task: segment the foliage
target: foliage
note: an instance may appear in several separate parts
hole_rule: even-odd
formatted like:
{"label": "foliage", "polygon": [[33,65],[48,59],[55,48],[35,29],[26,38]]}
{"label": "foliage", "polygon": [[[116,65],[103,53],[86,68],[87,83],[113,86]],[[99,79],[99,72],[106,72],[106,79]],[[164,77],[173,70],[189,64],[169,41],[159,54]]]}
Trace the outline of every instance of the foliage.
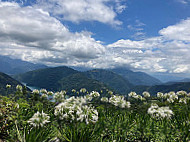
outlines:
{"label": "foliage", "polygon": [[[158,93],[158,96],[152,96],[147,92],[145,92],[141,95],[132,92],[125,97],[115,94],[111,91],[107,90],[104,96],[102,94],[95,91],[89,92],[84,88],[76,90],[72,89],[73,96],[69,97],[67,92],[63,91],[59,92],[49,92],[44,89],[38,90],[34,90],[31,94],[27,94],[29,98],[25,97],[22,89],[17,88],[17,99],[0,96],[0,139],[7,141],[30,142],[90,142],[104,141],[106,142],[115,141],[119,142],[148,141],[153,141],[157,142],[164,141],[190,141],[190,94],[184,91],[163,93]],[[51,99],[55,97],[55,101]]]}

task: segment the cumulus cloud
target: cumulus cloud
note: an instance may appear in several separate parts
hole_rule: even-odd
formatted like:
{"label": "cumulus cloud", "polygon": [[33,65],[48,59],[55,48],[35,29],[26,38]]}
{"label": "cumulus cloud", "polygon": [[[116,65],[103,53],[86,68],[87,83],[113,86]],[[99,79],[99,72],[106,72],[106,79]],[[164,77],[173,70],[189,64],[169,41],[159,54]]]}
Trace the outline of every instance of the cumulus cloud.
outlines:
{"label": "cumulus cloud", "polygon": [[91,37],[91,33],[88,32],[72,33],[59,21],[55,18],[51,17],[49,13],[44,11],[41,9],[37,9],[30,6],[26,7],[21,7],[16,3],[4,2],[0,2],[0,40],[1,50],[0,54],[9,55],[29,61],[38,62],[50,63],[51,62],[67,63],[71,59],[72,62],[75,59],[79,61],[81,60],[92,59],[97,58],[105,52],[105,47],[97,41]]}
{"label": "cumulus cloud", "polygon": [[168,27],[163,29],[159,31],[160,34],[169,39],[175,40],[190,41],[190,18],[188,18],[188,19],[180,21],[181,22],[175,25],[169,26]]}
{"label": "cumulus cloud", "polygon": [[[81,21],[96,21],[107,24],[116,25],[120,25],[123,23],[122,22],[116,19],[117,13],[115,12],[121,13],[126,7],[124,6],[126,5],[121,5],[119,1],[115,2],[112,0],[37,0],[36,4],[32,5],[35,6],[35,7],[44,9],[44,10],[49,12],[53,15],[60,19],[70,21],[77,23]],[[116,7],[116,12],[112,7]],[[109,4],[112,3],[111,5]]]}
{"label": "cumulus cloud", "polygon": [[[127,39],[123,39],[119,40],[114,43],[107,45],[108,48],[112,48],[115,51],[119,49],[124,51],[119,55],[124,59],[122,60],[127,60],[130,58],[132,62],[130,62],[130,66],[135,69],[139,70],[143,70],[149,72],[159,72],[180,73],[189,73],[190,67],[190,62],[189,64],[190,57],[189,52],[190,54],[190,41],[189,43],[190,35],[190,20],[188,17],[188,19],[180,21],[180,22],[174,25],[164,28],[159,31],[160,35],[160,36],[149,38],[147,38],[143,40],[135,41]],[[139,50],[143,52],[138,52]],[[129,51],[131,52],[126,52]]]}
{"label": "cumulus cloud", "polygon": [[[86,31],[75,33],[70,32],[68,28],[62,24],[59,20],[52,16],[51,12],[60,16],[59,13],[54,13],[52,3],[55,3],[59,11],[64,4],[65,0],[62,1],[56,0],[51,1],[45,0],[47,5],[36,6],[21,6],[14,2],[0,2],[0,55],[7,55],[27,61],[39,63],[43,63],[47,65],[56,66],[60,65],[77,66],[82,66],[94,68],[111,68],[119,66],[125,66],[133,68],[133,69],[148,72],[158,72],[181,73],[189,73],[190,69],[190,47],[190,19],[183,20],[177,24],[169,26],[160,30],[159,33],[160,35],[156,37],[146,38],[139,40],[121,39],[111,44],[104,46],[101,41],[97,41],[92,37],[92,33]],[[75,12],[67,14],[67,7],[66,12],[62,18],[66,18],[66,17],[72,21],[72,16],[75,22],[77,22],[90,18],[89,20],[93,20],[105,23],[109,22],[117,24],[114,16],[110,18],[97,19],[92,15],[87,14],[87,16],[82,19],[83,11],[75,18]],[[112,0],[97,0],[96,2],[88,0],[77,0],[83,2],[82,5],[88,5],[87,6],[94,4],[101,5],[102,8],[107,7],[107,11],[111,10],[115,16],[116,13],[106,4]],[[137,28],[139,32],[143,31],[144,22],[136,21],[136,26],[127,27],[130,29]],[[79,5],[79,9],[84,7]],[[113,2],[121,2],[116,0]],[[88,11],[88,8],[83,8]],[[72,2],[77,2],[73,0]]]}

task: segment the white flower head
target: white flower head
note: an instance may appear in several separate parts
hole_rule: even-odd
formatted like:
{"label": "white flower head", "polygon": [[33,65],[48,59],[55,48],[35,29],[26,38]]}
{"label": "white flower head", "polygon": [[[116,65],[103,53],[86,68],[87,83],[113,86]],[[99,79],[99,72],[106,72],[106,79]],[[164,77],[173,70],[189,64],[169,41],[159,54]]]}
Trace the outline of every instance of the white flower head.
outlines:
{"label": "white flower head", "polygon": [[20,92],[22,91],[22,86],[21,85],[17,85],[16,87],[17,91],[21,91]]}
{"label": "white flower head", "polygon": [[48,96],[52,96],[54,93],[52,91],[48,91],[47,94]]}
{"label": "white flower head", "polygon": [[186,98],[180,98],[179,101],[179,103],[182,103],[187,104],[187,102]]}
{"label": "white flower head", "polygon": [[32,93],[34,94],[38,94],[36,95],[40,94],[40,91],[38,89],[34,89]]}
{"label": "white flower head", "polygon": [[158,98],[163,98],[164,94],[162,92],[158,92],[157,95]]}
{"label": "white flower head", "polygon": [[156,104],[152,104],[150,108],[149,108],[147,112],[149,113],[147,114],[149,114],[154,118],[158,119],[167,118],[167,119],[171,118],[172,114],[173,116],[173,111],[168,108],[170,107],[160,107]]}
{"label": "white flower head", "polygon": [[131,92],[127,95],[130,97],[132,97],[137,96],[136,92]]}
{"label": "white flower head", "polygon": [[7,89],[11,88],[11,86],[12,85],[8,84],[6,86]]}
{"label": "white flower head", "polygon": [[40,113],[39,111],[33,115],[33,117],[28,120],[28,122],[31,126],[35,127],[39,127],[37,128],[42,127],[45,125],[45,124],[51,122],[49,120],[50,118],[47,114],[42,111],[42,113]]}
{"label": "white flower head", "polygon": [[42,89],[41,88],[40,93],[45,94],[47,94],[47,90],[46,89]]}
{"label": "white flower head", "polygon": [[53,97],[56,102],[61,102],[65,99],[66,91],[59,91],[61,92],[56,92]]}
{"label": "white flower head", "polygon": [[81,88],[80,91],[82,93],[86,93],[87,92],[86,88]]}
{"label": "white flower head", "polygon": [[150,97],[150,93],[146,91],[144,93],[143,91],[143,96],[146,98]]}
{"label": "white flower head", "polygon": [[100,97],[100,96],[99,92],[94,91],[93,90],[90,94],[91,97],[95,98],[96,97]]}
{"label": "white flower head", "polygon": [[178,91],[176,94],[179,96],[187,96],[187,92],[185,91]]}
{"label": "white flower head", "polygon": [[61,103],[56,106],[55,109],[54,114],[61,120],[66,120],[70,122],[74,121],[74,120],[82,122],[86,122],[86,124],[89,124],[90,122],[95,123],[98,119],[98,114],[97,110],[91,107],[89,107],[85,104],[89,101],[85,98],[87,97],[80,97],[74,98],[76,97],[71,97],[67,99],[66,99]]}
{"label": "white flower head", "polygon": [[122,108],[126,108],[124,107],[129,108],[130,106],[130,102],[127,102],[124,98],[124,96],[118,96],[114,95],[109,99],[109,103],[110,103],[116,106]]}

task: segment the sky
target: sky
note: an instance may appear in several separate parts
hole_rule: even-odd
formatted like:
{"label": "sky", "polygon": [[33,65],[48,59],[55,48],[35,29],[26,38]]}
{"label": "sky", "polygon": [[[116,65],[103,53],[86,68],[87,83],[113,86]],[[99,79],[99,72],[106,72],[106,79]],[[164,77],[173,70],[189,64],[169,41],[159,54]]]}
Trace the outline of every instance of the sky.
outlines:
{"label": "sky", "polygon": [[190,0],[0,0],[0,55],[5,55],[13,58],[31,62],[44,64],[50,66],[63,66],[61,65],[94,68],[103,68],[126,67],[136,71],[141,71],[149,73],[159,73],[182,74],[190,75]]}

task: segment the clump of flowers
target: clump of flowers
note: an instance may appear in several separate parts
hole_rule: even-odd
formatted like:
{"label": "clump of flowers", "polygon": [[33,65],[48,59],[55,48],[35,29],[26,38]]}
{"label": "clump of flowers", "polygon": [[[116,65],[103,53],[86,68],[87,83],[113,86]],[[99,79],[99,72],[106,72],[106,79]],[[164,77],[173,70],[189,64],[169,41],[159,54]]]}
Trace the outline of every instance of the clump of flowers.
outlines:
{"label": "clump of flowers", "polygon": [[31,92],[34,94],[35,94],[39,95],[40,91],[36,89],[35,89]]}
{"label": "clump of flowers", "polygon": [[144,93],[143,91],[143,96],[146,98],[150,97],[150,93],[146,91]]}
{"label": "clump of flowers", "polygon": [[86,98],[87,97],[80,97],[74,98],[76,97],[71,97],[67,99],[66,99],[61,103],[55,107],[55,111],[54,112],[55,116],[56,116],[61,120],[66,120],[71,122],[75,121],[86,122],[86,124],[89,124],[89,122],[93,122],[94,124],[98,119],[98,114],[97,110],[92,107],[90,107],[86,105],[88,101]]}
{"label": "clump of flowers", "polygon": [[136,92],[131,92],[127,95],[130,97],[132,97],[137,96]]}
{"label": "clump of flowers", "polygon": [[112,96],[113,94],[113,92],[112,91],[108,91],[108,94]]}
{"label": "clump of flowers", "polygon": [[99,92],[94,91],[93,90],[90,94],[91,97],[95,98],[96,97],[100,97],[100,96]]}
{"label": "clump of flowers", "polygon": [[180,98],[179,101],[179,103],[182,103],[187,104],[187,99],[185,98]]}
{"label": "clump of flowers", "polygon": [[163,98],[164,94],[162,92],[158,92],[157,95],[158,98]]}
{"label": "clump of flowers", "polygon": [[178,95],[175,94],[175,92],[171,92],[167,93],[168,98],[167,96],[167,101],[170,103],[172,103],[176,100],[178,100]]}
{"label": "clump of flowers", "polygon": [[48,96],[52,96],[54,93],[52,91],[48,91],[47,94]]}
{"label": "clump of flowers", "polygon": [[167,119],[171,118],[172,114],[173,116],[173,111],[168,108],[170,107],[160,107],[156,104],[152,104],[150,108],[148,110],[148,114],[149,114],[154,118],[158,119],[167,118]]}
{"label": "clump of flowers", "polygon": [[22,92],[22,86],[21,85],[17,85],[16,87],[17,91]]}
{"label": "clump of flowers", "polygon": [[141,100],[145,100],[146,99],[141,96],[142,95],[137,95],[136,92],[131,92],[127,95],[130,97],[135,99],[143,101]]}
{"label": "clump of flowers", "polygon": [[84,121],[87,123],[85,124],[89,124],[89,122],[96,123],[98,120],[98,111],[92,107],[90,107],[86,105],[85,106],[79,107],[76,113],[77,115],[77,121],[83,122]]}
{"label": "clump of flowers", "polygon": [[187,96],[187,92],[185,91],[178,91],[176,94],[179,96]]}
{"label": "clump of flowers", "polygon": [[46,89],[42,89],[41,88],[40,93],[45,94],[47,94],[47,90]]}
{"label": "clump of flowers", "polygon": [[124,98],[124,96],[118,96],[114,95],[109,99],[109,103],[110,103],[116,106],[122,108],[126,108],[124,107],[129,108],[130,108],[130,102],[127,102]]}
{"label": "clump of flowers", "polygon": [[71,90],[73,91],[71,92],[76,93],[76,90],[74,89]]}
{"label": "clump of flowers", "polygon": [[61,92],[56,92],[53,97],[56,102],[61,102],[65,99],[66,91],[59,91]]}
{"label": "clump of flowers", "polygon": [[109,101],[107,97],[102,97],[101,100],[103,102],[108,102]]}
{"label": "clump of flowers", "polygon": [[8,84],[6,86],[7,89],[11,88],[11,86],[12,85]]}
{"label": "clump of flowers", "polygon": [[86,93],[88,91],[84,88],[81,88],[80,91],[82,93]]}
{"label": "clump of flowers", "polygon": [[29,119],[28,122],[31,126],[35,127],[39,127],[37,128],[42,127],[46,124],[50,122],[49,119],[51,118],[47,115],[49,114],[47,114],[42,111],[42,112],[41,114],[38,110],[37,113],[36,113],[32,116],[33,117]]}

